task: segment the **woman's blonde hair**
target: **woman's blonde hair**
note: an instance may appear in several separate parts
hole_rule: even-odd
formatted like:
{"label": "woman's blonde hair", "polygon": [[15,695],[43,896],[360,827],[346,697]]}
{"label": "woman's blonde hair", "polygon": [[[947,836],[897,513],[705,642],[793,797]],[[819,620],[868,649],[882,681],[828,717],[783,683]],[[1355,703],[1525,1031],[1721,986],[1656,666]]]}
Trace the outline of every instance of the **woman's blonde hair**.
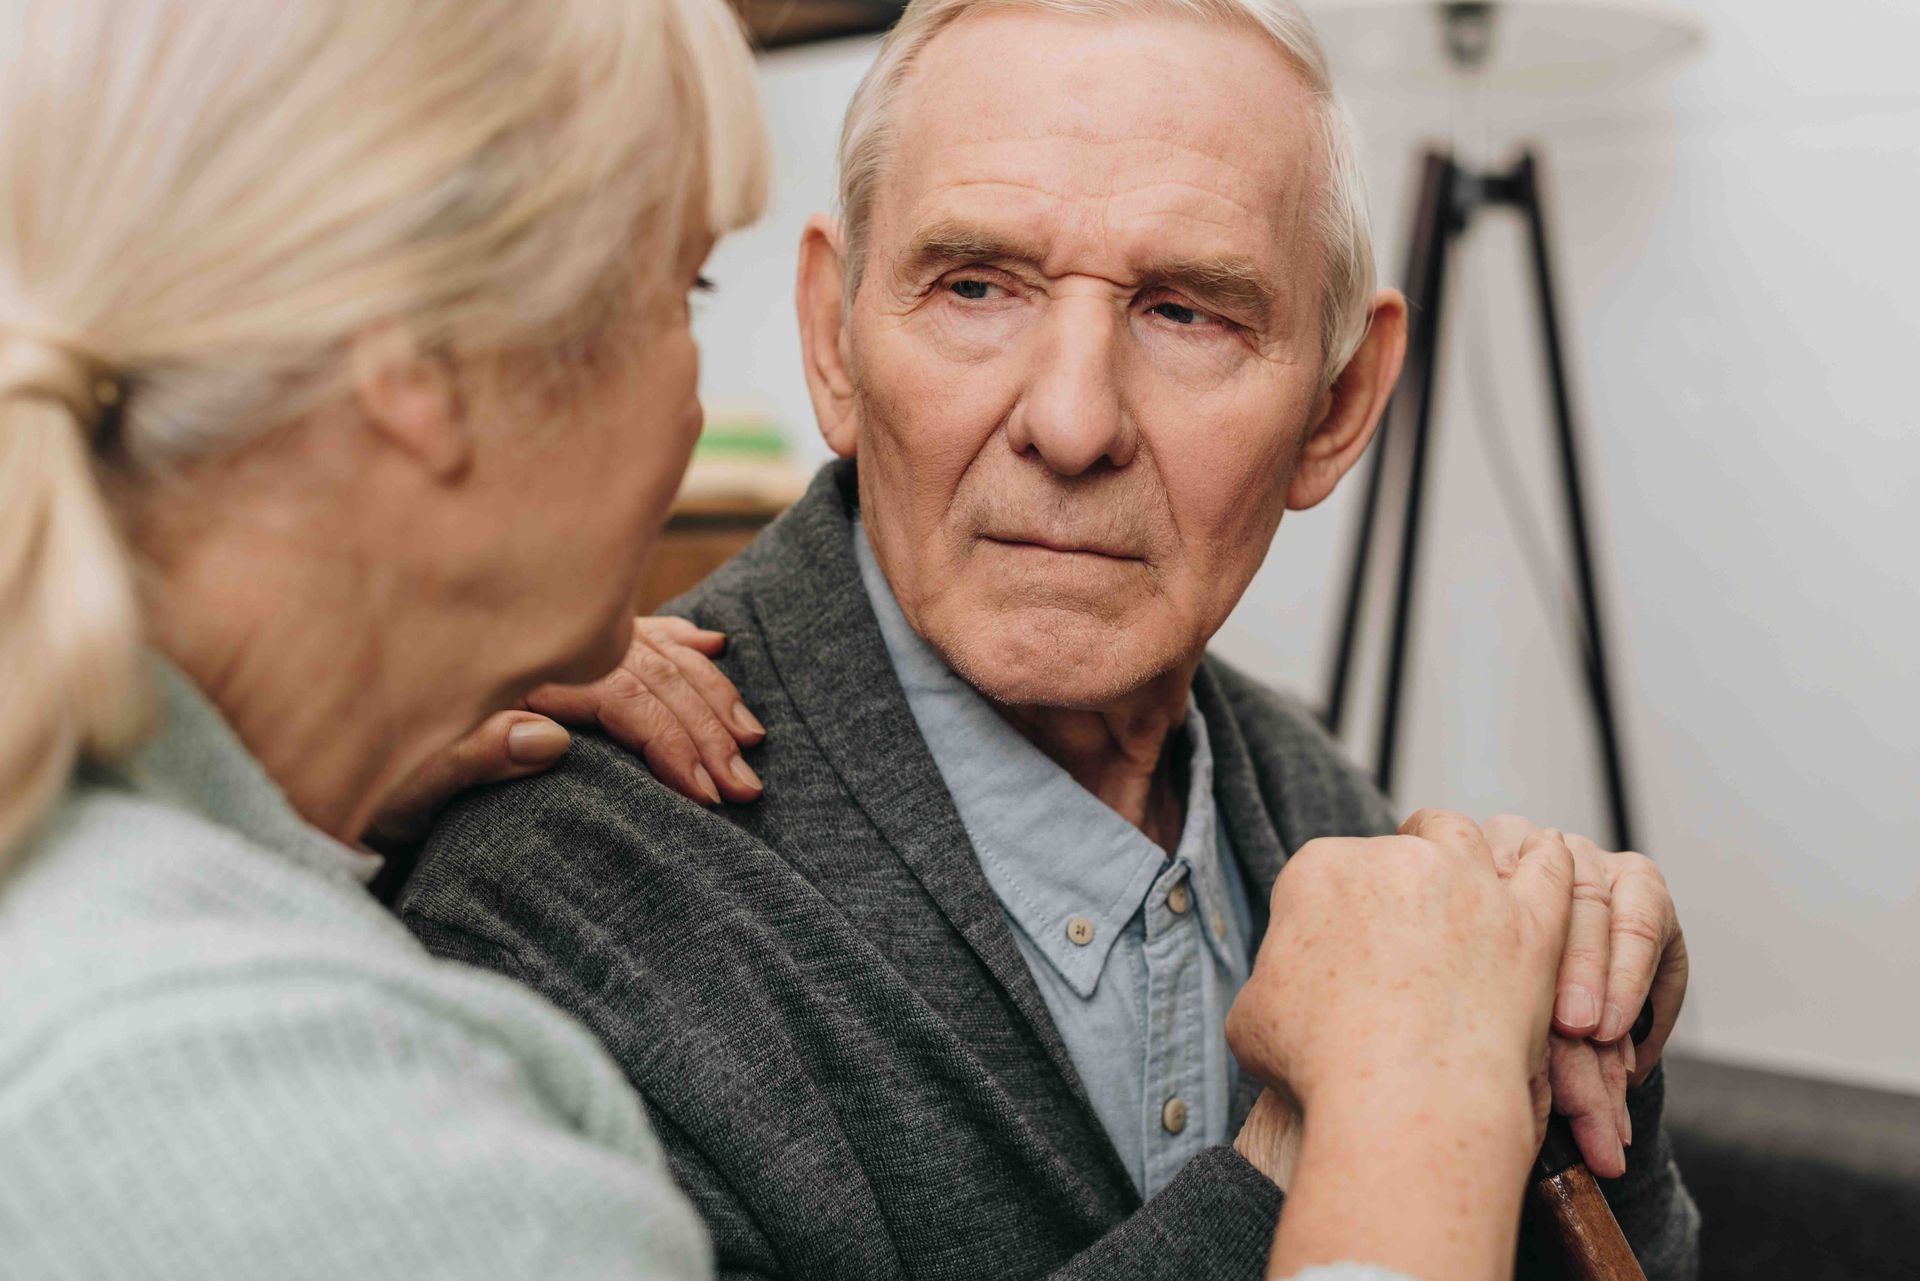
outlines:
{"label": "woman's blonde hair", "polygon": [[756,216],[764,195],[766,161],[747,47],[730,9],[712,0],[0,0],[0,868],[83,759],[107,759],[137,743],[148,720],[145,659],[131,566],[102,493],[102,470],[130,476],[238,445],[340,391],[338,359],[347,338],[376,323],[399,321],[424,348],[563,352],[608,331],[620,301],[658,298],[693,220],[718,234]]}
{"label": "woman's blonde hair", "polygon": [[1033,10],[1099,19],[1160,15],[1241,26],[1266,36],[1292,62],[1317,104],[1321,186],[1312,214],[1323,248],[1323,303],[1320,332],[1324,355],[1323,378],[1329,385],[1357,351],[1368,328],[1376,274],[1365,183],[1348,114],[1334,93],[1327,59],[1316,31],[1294,0],[910,0],[848,105],[839,148],[839,200],[847,263],[847,304],[850,310],[864,267],[873,202],[889,156],[894,114],[903,84],[920,52],[938,34],[966,14],[991,11]]}

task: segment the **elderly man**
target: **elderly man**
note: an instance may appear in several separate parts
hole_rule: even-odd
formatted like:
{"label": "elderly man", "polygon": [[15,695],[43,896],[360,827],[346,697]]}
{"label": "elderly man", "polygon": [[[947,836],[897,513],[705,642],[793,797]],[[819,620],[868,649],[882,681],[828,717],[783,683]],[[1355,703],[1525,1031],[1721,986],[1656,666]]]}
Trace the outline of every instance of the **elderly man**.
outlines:
{"label": "elderly man", "polygon": [[[788,515],[676,610],[732,638],[722,666],[767,725],[752,758],[767,787],[762,801],[707,811],[672,794],[626,752],[590,738],[553,775],[470,799],[443,819],[408,895],[407,920],[435,950],[516,975],[582,1016],[612,1049],[648,1102],[680,1180],[711,1226],[723,1276],[817,1278],[1258,1277],[1280,1206],[1284,1127],[1236,1070],[1221,1029],[1264,927],[1264,905],[1285,856],[1313,837],[1392,831],[1387,805],[1292,705],[1203,653],[1264,557],[1284,511],[1321,502],[1364,449],[1398,370],[1406,313],[1397,294],[1376,294],[1350,152],[1310,30],[1285,0],[916,0],[852,104],[841,158],[845,227],[817,219],[805,234],[798,287],[806,371],[824,436],[841,456]],[[1695,1218],[1660,1131],[1657,1074],[1581,1135],[1651,1276],[1691,1274]],[[1608,980],[1602,894],[1556,1020],[1611,1047],[1566,1052],[1564,1077],[1627,1069],[1625,988]]]}

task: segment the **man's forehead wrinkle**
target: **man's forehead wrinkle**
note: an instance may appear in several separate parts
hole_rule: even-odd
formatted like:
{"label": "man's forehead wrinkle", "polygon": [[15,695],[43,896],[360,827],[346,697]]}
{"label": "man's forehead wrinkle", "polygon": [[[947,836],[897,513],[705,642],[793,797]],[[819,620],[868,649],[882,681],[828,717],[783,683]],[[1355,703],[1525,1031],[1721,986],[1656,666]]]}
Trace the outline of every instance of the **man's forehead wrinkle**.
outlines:
{"label": "man's forehead wrinkle", "polygon": [[1188,218],[1231,228],[1250,224],[1268,237],[1298,216],[1295,207],[1306,204],[1302,155],[1218,155],[1177,140],[1137,138],[1094,146],[1063,142],[1057,137],[996,137],[948,141],[936,147],[903,148],[903,163],[887,167],[875,209],[904,201],[914,222],[924,218],[928,208],[965,189],[995,188],[1065,205],[1107,200],[1114,206],[1093,216],[1108,218],[1140,214]]}
{"label": "man's forehead wrinkle", "polygon": [[1181,179],[1163,179],[1103,195],[1061,193],[1056,185],[1001,176],[951,178],[921,193],[901,219],[916,241],[931,227],[954,222],[1033,237],[1067,238],[1076,235],[1122,236],[1157,242],[1183,237],[1186,224],[1208,228],[1204,248],[1198,245],[1184,252],[1255,256],[1272,245],[1279,230],[1296,222],[1297,193],[1257,206],[1213,186]]}

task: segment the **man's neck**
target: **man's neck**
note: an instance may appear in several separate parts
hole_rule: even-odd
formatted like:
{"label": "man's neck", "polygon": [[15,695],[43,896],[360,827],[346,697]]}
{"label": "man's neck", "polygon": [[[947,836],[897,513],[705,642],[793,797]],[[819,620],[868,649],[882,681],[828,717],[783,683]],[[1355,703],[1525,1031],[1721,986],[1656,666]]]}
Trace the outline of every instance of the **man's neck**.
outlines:
{"label": "man's neck", "polygon": [[1170,853],[1178,847],[1186,819],[1185,773],[1169,748],[1184,720],[1197,661],[1169,673],[1115,703],[1092,709],[995,704],[1002,717],[1085,788]]}

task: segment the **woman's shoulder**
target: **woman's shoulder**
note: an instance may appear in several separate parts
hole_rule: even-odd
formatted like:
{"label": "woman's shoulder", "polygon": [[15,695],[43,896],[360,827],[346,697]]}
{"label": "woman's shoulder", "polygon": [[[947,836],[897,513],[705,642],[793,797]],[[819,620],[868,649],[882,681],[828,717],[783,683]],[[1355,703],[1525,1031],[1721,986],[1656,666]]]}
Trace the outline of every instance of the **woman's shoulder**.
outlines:
{"label": "woman's shoulder", "polygon": [[[289,1008],[301,999],[355,1018],[375,1010],[394,1025],[416,1023],[444,1041],[451,1033],[534,1058],[571,1052],[593,1059],[590,1034],[517,983],[431,957],[343,864],[335,869],[270,849],[190,808],[133,789],[93,784],[75,787],[22,860],[0,883],[0,960],[11,980],[0,988],[0,1090],[20,1054],[46,1049],[64,1031],[99,1022],[128,1034],[143,1026],[154,1051],[171,1027],[186,1039],[209,1017],[226,1019],[226,1036],[269,1035],[274,1025],[230,1018],[236,1008]],[[147,1020],[141,1010],[165,1010],[166,1018]]]}
{"label": "woman's shoulder", "polygon": [[32,984],[10,984],[1,999],[72,1008],[76,997],[119,987],[175,986],[248,964],[264,952],[288,956],[335,952],[375,956],[404,946],[404,938],[353,878],[344,848],[339,868],[329,869],[284,857],[183,804],[98,777],[75,783],[0,883],[0,956],[11,973],[36,975]]}
{"label": "woman's shoulder", "polygon": [[[442,1239],[449,1257],[488,1271],[469,1251],[499,1249],[491,1222],[555,1214],[604,1239],[606,1226],[637,1216],[698,1271],[699,1238],[671,1184],[630,1088],[582,1027],[509,980],[431,958],[353,879],[282,857],[186,808],[113,787],[81,787],[65,801],[0,893],[0,1145],[35,1174],[0,1198],[0,1237],[13,1210],[55,1251],[93,1248],[47,1228],[90,1206],[89,1223],[114,1222],[182,1245],[181,1266],[251,1256],[271,1275],[270,1253],[288,1247],[339,1260],[338,1275],[386,1275],[375,1246],[383,1231]],[[554,1170],[579,1207],[558,1212],[536,1176],[542,1164]],[[421,1210],[421,1194],[437,1189],[462,1209],[444,1224]],[[333,1240],[342,1224],[329,1209],[363,1226],[363,1240]],[[197,1244],[179,1223],[213,1234]]]}

